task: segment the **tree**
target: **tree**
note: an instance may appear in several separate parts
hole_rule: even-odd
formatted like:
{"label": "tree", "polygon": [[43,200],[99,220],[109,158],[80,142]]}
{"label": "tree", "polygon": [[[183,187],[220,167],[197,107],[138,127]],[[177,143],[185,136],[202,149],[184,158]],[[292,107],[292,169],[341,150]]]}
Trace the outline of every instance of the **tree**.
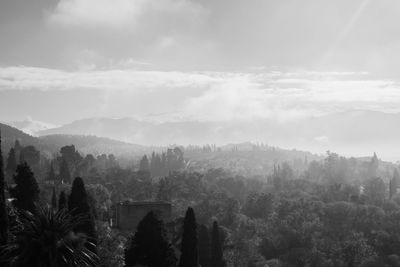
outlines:
{"label": "tree", "polygon": [[400,178],[399,172],[395,168],[393,175],[393,176],[389,183],[389,198],[392,199],[392,198],[397,192],[397,190]]}
{"label": "tree", "polygon": [[151,267],[159,267],[157,266],[171,267],[176,266],[176,258],[173,249],[167,240],[166,233],[163,222],[156,218],[155,214],[151,211],[142,219],[138,225],[137,230],[130,243],[128,248],[125,251],[125,267],[131,267],[141,265]]}
{"label": "tree", "polygon": [[[96,233],[94,220],[90,205],[89,204],[87,192],[82,178],[76,177],[73,182],[71,190],[71,194],[69,195],[68,202],[68,209],[72,216],[77,217],[82,217],[85,219],[74,227],[74,231],[77,233],[83,233],[87,235],[89,241],[88,246],[91,243],[96,244]],[[91,250],[95,252],[95,247]]]}
{"label": "tree", "polygon": [[198,248],[199,264],[203,267],[210,267],[210,252],[211,254],[210,245],[209,231],[208,228],[204,225],[200,225],[198,233]]}
{"label": "tree", "polygon": [[33,214],[23,211],[19,214],[19,227],[14,227],[12,233],[16,237],[8,243],[0,256],[0,266],[39,266],[44,267],[79,266],[97,266],[98,259],[96,255],[81,244],[85,241],[80,237],[71,231],[79,221],[71,216],[64,210],[55,212],[50,208],[38,208],[37,213]]}
{"label": "tree", "polygon": [[141,160],[140,163],[139,170],[142,171],[148,171],[146,172],[150,171],[150,166],[149,161],[146,155],[144,155]]}
{"label": "tree", "polygon": [[369,177],[367,178],[375,178],[377,176],[377,172],[379,165],[379,160],[375,152],[374,153],[372,157],[370,163],[369,161],[368,169]]}
{"label": "tree", "polygon": [[15,198],[14,203],[17,208],[26,210],[31,212],[35,212],[35,204],[38,200],[39,194],[39,187],[32,171],[29,165],[25,162],[17,166],[16,175],[13,176],[16,186],[10,189],[10,193],[13,198]]}
{"label": "tree", "polygon": [[67,199],[64,191],[62,191],[59,196],[58,204],[58,208],[59,210],[66,209],[67,207]]}
{"label": "tree", "polygon": [[185,219],[184,219],[182,239],[181,246],[181,254],[180,258],[179,267],[198,267],[198,252],[196,224],[195,214],[193,208],[189,207],[186,212]]}
{"label": "tree", "polygon": [[28,164],[31,168],[36,174],[40,173],[40,153],[34,146],[30,145],[30,146],[23,147],[20,152],[20,163],[27,162]]}
{"label": "tree", "polygon": [[83,159],[82,157],[76,149],[74,145],[69,145],[71,146],[65,146],[60,149],[61,159],[62,161],[66,161],[71,172],[76,171],[78,166],[81,162]]}
{"label": "tree", "polygon": [[383,203],[386,195],[387,197],[386,186],[384,182],[381,178],[377,177],[374,178],[371,178],[366,181],[364,185],[364,193],[365,195],[371,203],[375,205],[379,205]]}
{"label": "tree", "polygon": [[66,160],[62,160],[60,168],[60,179],[62,183],[70,183],[71,181],[71,176],[68,164]]}
{"label": "tree", "polygon": [[225,262],[223,258],[223,254],[222,245],[220,239],[219,227],[217,221],[214,221],[213,226],[212,232],[211,249],[211,266],[214,267],[225,267]]}
{"label": "tree", "polygon": [[9,226],[7,208],[6,208],[5,187],[5,182],[4,169],[2,153],[1,144],[1,132],[0,135],[0,245],[4,245],[7,243],[8,237],[8,230]]}
{"label": "tree", "polygon": [[47,176],[47,180],[53,183],[55,183],[56,179],[56,176],[54,171],[53,162],[50,163],[50,168]]}
{"label": "tree", "polygon": [[16,170],[17,166],[17,162],[14,148],[11,148],[8,154],[6,169],[6,172],[9,178],[12,178]]}
{"label": "tree", "polygon": [[53,187],[51,202],[51,208],[55,210],[57,210],[57,198],[55,188]]}

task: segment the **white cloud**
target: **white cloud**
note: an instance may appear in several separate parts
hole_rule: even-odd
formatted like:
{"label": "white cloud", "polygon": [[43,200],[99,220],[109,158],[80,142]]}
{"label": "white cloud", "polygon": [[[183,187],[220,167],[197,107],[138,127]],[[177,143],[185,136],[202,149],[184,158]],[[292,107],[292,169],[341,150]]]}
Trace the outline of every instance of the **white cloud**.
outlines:
{"label": "white cloud", "polygon": [[140,0],[112,0],[114,1],[106,0],[60,0],[53,13],[50,14],[49,21],[66,26],[96,27],[101,26],[114,27],[118,27],[134,21],[140,15],[142,7],[144,1]]}
{"label": "white cloud", "polygon": [[[398,84],[392,81],[372,79],[366,73],[284,72],[249,73],[227,72],[191,72],[149,71],[130,69],[103,69],[85,70],[70,72],[51,69],[24,67],[0,67],[0,95],[2,90],[37,90],[46,91],[69,90],[89,90],[101,91],[104,95],[107,108],[110,112],[118,108],[113,106],[117,103],[130,103],[129,98],[133,98],[137,101],[156,101],[169,102],[168,106],[179,112],[182,117],[188,117],[201,120],[242,120],[266,118],[271,118],[282,121],[352,109],[364,109],[391,112],[400,112],[400,89]],[[154,112],[164,113],[172,111],[159,109]]]}
{"label": "white cloud", "polygon": [[165,25],[171,23],[171,19],[174,21],[184,18],[186,22],[196,20],[204,11],[201,6],[188,0],[164,0],[160,1],[150,0],[60,0],[54,10],[49,13],[47,19],[51,24],[60,25],[65,27],[82,28],[98,28],[102,29],[106,28],[117,29],[125,29],[136,30],[140,28],[146,28],[157,21],[161,22],[164,18],[170,20],[164,21]]}

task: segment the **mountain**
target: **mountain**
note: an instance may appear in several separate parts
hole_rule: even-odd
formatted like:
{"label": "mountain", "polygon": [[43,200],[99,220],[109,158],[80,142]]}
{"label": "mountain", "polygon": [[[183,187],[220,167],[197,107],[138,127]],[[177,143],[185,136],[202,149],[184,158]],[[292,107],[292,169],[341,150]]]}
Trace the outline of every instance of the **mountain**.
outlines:
{"label": "mountain", "polygon": [[17,121],[7,122],[6,124],[21,130],[22,131],[33,136],[34,136],[38,135],[36,133],[38,132],[57,127],[56,125],[51,124],[39,121],[33,120],[30,118],[27,119],[22,121]]}
{"label": "mountain", "polygon": [[14,146],[16,140],[17,140],[21,143],[20,144],[24,146],[28,145],[32,145],[43,151],[50,151],[54,150],[54,148],[43,142],[39,139],[28,134],[18,129],[13,127],[6,124],[0,123],[0,128],[2,140],[2,149],[5,156],[7,154],[10,149],[10,148]]}
{"label": "mountain", "polygon": [[112,154],[117,155],[126,154],[138,156],[141,156],[146,153],[150,153],[154,150],[158,150],[158,149],[124,142],[102,137],[91,136],[75,135],[67,135],[58,134],[54,135],[50,135],[38,137],[40,141],[52,147],[54,147],[58,150],[62,147],[68,145],[74,145],[81,152],[85,154],[89,154],[90,153],[96,155],[105,153],[106,154]]}
{"label": "mountain", "polygon": [[14,145],[16,140],[18,140],[22,146],[33,145],[45,155],[50,156],[53,154],[58,152],[62,146],[74,144],[77,150],[85,154],[87,153],[91,153],[96,155],[105,153],[107,154],[112,153],[116,155],[120,155],[141,156],[146,153],[150,153],[154,150],[159,150],[159,148],[147,147],[126,143],[112,139],[93,136],[71,135],[53,135],[37,137],[32,136],[18,129],[8,125],[0,123],[0,128],[2,139],[2,148],[4,157]]}
{"label": "mountain", "polygon": [[151,125],[151,123],[145,122],[140,121],[133,118],[123,118],[119,119],[107,118],[90,118],[88,119],[78,120],[68,124],[55,128],[39,131],[38,135],[42,136],[43,135],[64,134],[71,135],[79,135],[98,136],[110,138],[119,140],[125,142],[131,142],[137,139],[135,136],[129,136],[140,130],[142,130]]}
{"label": "mountain", "polygon": [[126,142],[147,145],[159,145],[180,144],[184,145],[209,143],[216,144],[238,143],[249,141],[262,142],[289,149],[293,148],[320,153],[330,150],[348,156],[362,156],[371,155],[375,151],[386,160],[400,160],[400,152],[395,148],[400,146],[400,130],[398,126],[400,122],[400,114],[393,114],[361,110],[353,110],[344,112],[330,114],[322,116],[285,121],[279,121],[272,119],[262,119],[246,121],[179,121],[158,123],[128,118],[117,119],[107,118],[92,118],[79,120],[59,127],[38,132],[39,135],[58,134],[72,134],[101,136]]}

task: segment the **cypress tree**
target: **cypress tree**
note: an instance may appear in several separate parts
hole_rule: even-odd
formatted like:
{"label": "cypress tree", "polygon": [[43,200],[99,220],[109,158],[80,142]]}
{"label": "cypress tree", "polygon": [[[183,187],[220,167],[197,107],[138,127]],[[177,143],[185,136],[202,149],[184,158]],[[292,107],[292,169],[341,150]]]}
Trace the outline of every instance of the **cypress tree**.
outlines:
{"label": "cypress tree", "polygon": [[60,179],[62,183],[70,183],[71,181],[71,176],[69,168],[67,161],[63,160],[62,161],[60,167]]}
{"label": "cypress tree", "polygon": [[58,204],[58,208],[59,210],[66,209],[67,207],[67,201],[66,196],[64,191],[62,191],[59,196]]}
{"label": "cypress tree", "polygon": [[7,244],[8,236],[8,231],[9,227],[8,216],[6,205],[5,190],[5,182],[4,169],[2,153],[1,146],[1,131],[0,134],[0,245],[4,245]]}
{"label": "cypress tree", "polygon": [[203,267],[210,267],[210,252],[211,254],[210,244],[209,229],[204,225],[200,225],[198,233],[198,248],[199,264]]}
{"label": "cypress tree", "polygon": [[150,166],[149,161],[146,155],[144,155],[141,160],[140,163],[139,170],[142,171],[146,171],[146,172],[150,171]]}
{"label": "cypress tree", "polygon": [[[82,223],[78,223],[74,230],[75,232],[79,233],[85,233],[88,237],[90,242],[92,242],[95,246],[97,242],[95,226],[94,220],[89,203],[88,198],[87,192],[82,178],[76,177],[73,182],[71,192],[68,199],[68,209],[72,216],[83,217],[84,219]],[[96,250],[93,248],[93,253]]]}
{"label": "cypress tree", "polygon": [[57,200],[55,188],[53,187],[51,202],[51,206],[53,210],[57,210]]}
{"label": "cypress tree", "polygon": [[176,258],[173,250],[166,237],[166,232],[162,221],[156,218],[153,212],[151,211],[142,219],[138,225],[137,230],[133,238],[131,239],[129,247],[125,251],[125,267],[131,267],[141,265],[149,267],[157,267],[161,266],[166,267],[172,267],[176,266]]}
{"label": "cypress tree", "polygon": [[56,177],[53,165],[53,160],[50,164],[50,168],[47,176],[47,180],[53,183],[55,183]]}
{"label": "cypress tree", "polygon": [[180,258],[179,267],[198,267],[198,254],[197,233],[196,228],[197,228],[194,210],[190,206],[186,212],[185,219],[184,219],[182,239],[181,246],[181,254]]}
{"label": "cypress tree", "polygon": [[10,193],[13,198],[15,198],[14,203],[17,208],[23,209],[29,211],[33,213],[35,212],[35,204],[38,200],[39,196],[39,187],[32,171],[29,165],[25,162],[17,166],[16,174],[13,176],[16,186],[10,189]]}
{"label": "cypress tree", "polygon": [[16,170],[17,166],[17,162],[16,158],[15,149],[13,148],[11,148],[8,154],[6,169],[6,172],[9,178],[12,178]]}
{"label": "cypress tree", "polygon": [[219,227],[217,221],[214,221],[213,226],[212,232],[211,249],[211,266],[214,267],[225,267],[225,263],[223,259],[223,252],[221,243],[219,235]]}
{"label": "cypress tree", "polygon": [[392,179],[389,182],[389,198],[392,199],[392,198],[397,192],[397,190],[400,178],[399,172],[395,168]]}

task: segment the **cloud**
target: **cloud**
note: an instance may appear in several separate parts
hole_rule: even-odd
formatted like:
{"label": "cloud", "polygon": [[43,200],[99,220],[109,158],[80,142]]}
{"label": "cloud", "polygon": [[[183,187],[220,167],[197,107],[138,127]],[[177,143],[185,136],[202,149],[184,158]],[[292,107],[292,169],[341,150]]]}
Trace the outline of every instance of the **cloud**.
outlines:
{"label": "cloud", "polygon": [[[141,111],[151,113],[175,112],[182,118],[189,118],[201,120],[249,120],[266,118],[283,121],[353,109],[363,109],[390,112],[400,112],[400,90],[399,83],[389,80],[372,79],[367,73],[341,72],[202,72],[156,71],[138,70],[134,68],[118,69],[96,69],[75,71],[71,72],[51,69],[27,67],[0,67],[0,91],[20,90],[52,91],[81,90],[99,92],[103,95],[102,109],[111,113],[116,110],[130,114],[133,98],[137,106],[136,112]],[[148,107],[139,103],[148,103]]]}
{"label": "cloud", "polygon": [[[203,12],[203,8],[194,2],[187,0],[165,0],[161,1],[147,0],[60,0],[54,9],[48,14],[47,19],[49,23],[62,26],[68,28],[87,28],[91,29],[96,28],[105,29],[129,29],[137,30],[141,28],[145,28],[156,21],[160,22],[165,19],[176,21],[183,19],[187,22],[196,20]],[[169,25],[170,21],[165,22]]]}

